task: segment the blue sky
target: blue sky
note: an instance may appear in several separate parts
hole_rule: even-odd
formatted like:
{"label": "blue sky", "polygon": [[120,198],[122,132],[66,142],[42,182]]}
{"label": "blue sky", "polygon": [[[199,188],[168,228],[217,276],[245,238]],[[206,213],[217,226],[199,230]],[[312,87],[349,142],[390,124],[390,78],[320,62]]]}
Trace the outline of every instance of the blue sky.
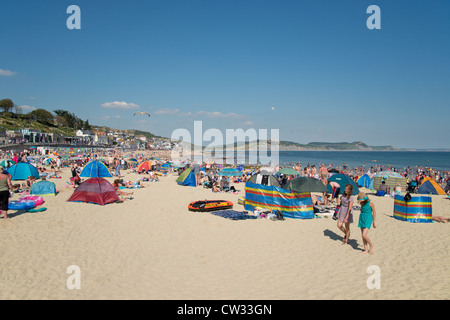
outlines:
{"label": "blue sky", "polygon": [[[2,15],[0,22],[0,98],[10,98],[26,112],[35,108],[68,110],[93,124],[122,129],[138,129],[169,137],[176,128],[185,128],[193,132],[193,120],[203,120],[203,128],[280,129],[280,139],[304,143],[315,141],[348,142],[360,140],[372,145],[393,145],[398,147],[435,148],[450,148],[448,136],[448,121],[450,114],[450,1],[325,0],[321,1],[188,0],[80,1],[47,0],[43,1],[3,0],[0,4]],[[67,7],[74,4],[81,8],[81,30],[70,30],[66,27]],[[381,10],[381,30],[369,30],[366,25],[368,5],[378,5]],[[137,111],[148,111],[152,118],[132,116]]]}

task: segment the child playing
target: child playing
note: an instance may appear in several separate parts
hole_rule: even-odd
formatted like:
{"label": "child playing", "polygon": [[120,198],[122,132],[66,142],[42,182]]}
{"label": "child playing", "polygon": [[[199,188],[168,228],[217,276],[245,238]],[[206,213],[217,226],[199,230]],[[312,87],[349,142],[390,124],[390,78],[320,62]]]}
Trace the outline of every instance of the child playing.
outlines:
{"label": "child playing", "polygon": [[[363,253],[373,254],[374,250],[373,245],[367,234],[372,225],[376,228],[375,222],[376,214],[375,205],[369,200],[367,196],[364,192],[360,192],[357,199],[360,203],[361,207],[361,212],[360,214],[358,227],[360,227],[363,241],[364,249]],[[367,249],[369,245],[370,249]]]}
{"label": "child playing", "polygon": [[340,203],[340,207],[339,211],[337,215],[338,220],[337,222],[337,226],[344,234],[343,244],[348,244],[349,240],[350,232],[350,224],[353,223],[353,207],[354,199],[352,196],[353,190],[353,186],[350,184],[346,184],[344,193],[341,197],[339,203]]}

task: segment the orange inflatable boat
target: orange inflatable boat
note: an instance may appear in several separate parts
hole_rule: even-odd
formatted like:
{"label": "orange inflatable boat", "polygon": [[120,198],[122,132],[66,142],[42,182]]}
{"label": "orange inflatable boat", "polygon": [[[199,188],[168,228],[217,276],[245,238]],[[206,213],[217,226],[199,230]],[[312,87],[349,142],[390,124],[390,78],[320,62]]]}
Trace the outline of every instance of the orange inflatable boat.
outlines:
{"label": "orange inflatable boat", "polygon": [[233,203],[231,201],[221,200],[203,200],[199,201],[191,202],[188,206],[189,211],[197,211],[201,212],[219,210],[231,209],[233,207]]}

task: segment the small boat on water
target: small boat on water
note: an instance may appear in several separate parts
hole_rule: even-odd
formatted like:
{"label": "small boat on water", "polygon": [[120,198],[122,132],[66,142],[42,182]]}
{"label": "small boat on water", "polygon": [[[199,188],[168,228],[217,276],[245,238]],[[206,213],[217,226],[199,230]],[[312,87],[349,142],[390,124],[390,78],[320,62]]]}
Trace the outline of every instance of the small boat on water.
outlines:
{"label": "small boat on water", "polygon": [[189,211],[205,212],[209,211],[220,210],[230,209],[233,207],[233,203],[231,201],[221,200],[201,200],[199,201],[191,202],[188,206]]}

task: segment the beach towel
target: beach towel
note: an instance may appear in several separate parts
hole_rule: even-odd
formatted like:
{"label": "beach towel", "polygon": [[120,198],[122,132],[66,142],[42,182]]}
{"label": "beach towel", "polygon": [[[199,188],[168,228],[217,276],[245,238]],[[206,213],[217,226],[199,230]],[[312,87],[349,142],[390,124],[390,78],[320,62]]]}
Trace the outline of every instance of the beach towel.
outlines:
{"label": "beach towel", "polygon": [[219,211],[211,211],[210,213],[214,215],[222,217],[227,219],[234,220],[242,220],[253,219],[257,219],[257,217],[249,215],[244,211],[244,212],[233,210],[221,210]]}

